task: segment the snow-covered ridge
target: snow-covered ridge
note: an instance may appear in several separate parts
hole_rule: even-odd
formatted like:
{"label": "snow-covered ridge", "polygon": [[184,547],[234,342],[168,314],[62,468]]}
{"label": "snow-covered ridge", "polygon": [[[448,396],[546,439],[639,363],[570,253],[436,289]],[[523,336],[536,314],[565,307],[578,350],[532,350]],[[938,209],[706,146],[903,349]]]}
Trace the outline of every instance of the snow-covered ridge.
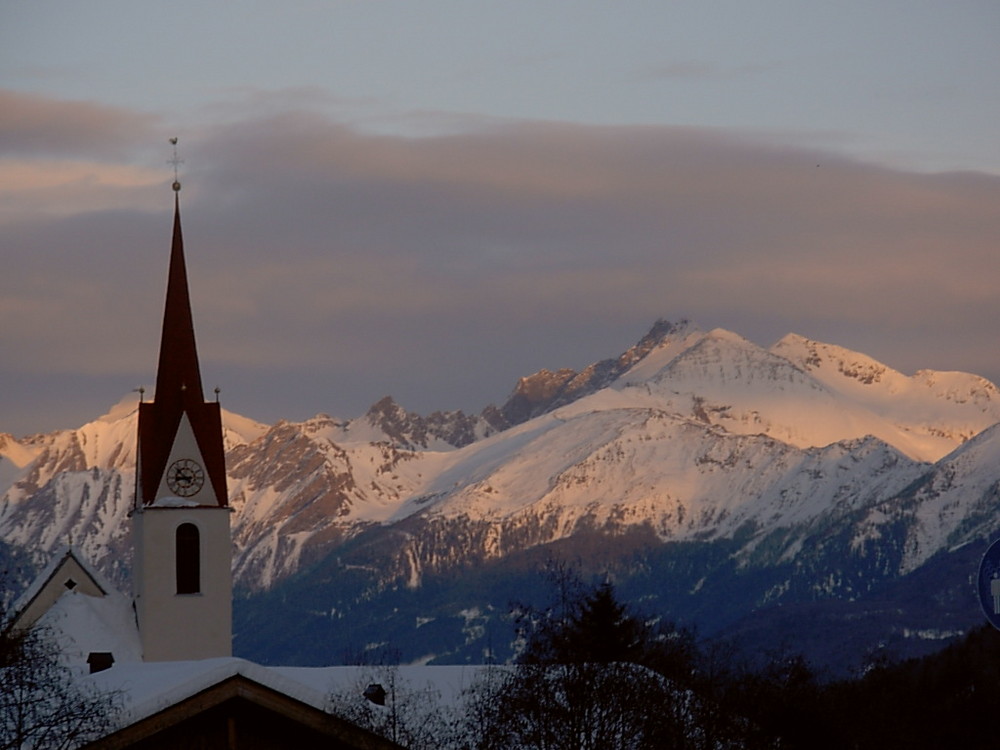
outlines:
{"label": "snow-covered ridge", "polygon": [[[523,379],[506,405],[476,418],[455,411],[421,418],[387,398],[353,421],[320,415],[303,422],[265,425],[229,412],[223,412],[238,585],[264,589],[371,528],[405,526],[407,543],[392,550],[407,560],[405,578],[414,583],[428,567],[456,564],[462,555],[493,557],[595,528],[613,533],[645,527],[661,540],[724,538],[752,527],[760,539],[772,529],[804,525],[888,502],[943,459],[956,462],[963,444],[1000,420],[1000,395],[991,383],[970,374],[923,371],[909,377],[856,352],[790,335],[766,350],[732,332],[661,322],[636,345],[579,373],[547,373]],[[76,545],[113,577],[125,577],[130,553],[126,518],[133,499],[137,400],[132,395],[83,428],[20,439],[0,435],[0,536],[42,555],[67,542]],[[941,524],[923,520],[922,551],[953,536],[971,510],[958,498]],[[780,555],[795,555],[802,538],[792,535]]]}
{"label": "snow-covered ridge", "polygon": [[775,344],[771,351],[791,361],[829,388],[910,436],[923,458],[936,460],[1000,420],[1000,391],[988,380],[968,373],[921,370],[911,376],[904,375],[862,354],[790,334]]}

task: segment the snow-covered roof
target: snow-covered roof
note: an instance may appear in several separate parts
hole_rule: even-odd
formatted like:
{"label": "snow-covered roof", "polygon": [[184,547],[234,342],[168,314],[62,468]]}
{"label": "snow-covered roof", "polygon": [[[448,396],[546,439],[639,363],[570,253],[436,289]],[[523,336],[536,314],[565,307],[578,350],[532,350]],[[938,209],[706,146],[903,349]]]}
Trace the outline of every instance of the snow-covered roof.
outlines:
{"label": "snow-covered roof", "polygon": [[106,652],[112,654],[116,663],[140,661],[142,652],[135,616],[130,598],[112,590],[107,596],[98,598],[75,591],[66,591],[37,622],[37,626],[45,628],[54,638],[59,648],[61,662],[71,666],[80,666],[86,664],[89,653]]}
{"label": "snow-covered roof", "polygon": [[[159,712],[230,678],[238,675],[321,710],[328,710],[331,694],[361,692],[368,683],[379,681],[380,668],[361,666],[309,667],[266,667],[244,659],[230,657],[194,661],[177,662],[117,663],[112,668],[82,678],[97,689],[116,692],[122,697],[123,717],[130,724]],[[463,691],[471,686],[484,667],[459,666],[395,666],[397,682],[415,690],[431,689],[439,694],[441,705],[457,705]]]}
{"label": "snow-covered roof", "polygon": [[55,640],[62,663],[79,668],[86,664],[90,652],[109,652],[117,662],[139,661],[142,653],[136,621],[131,599],[118,591],[110,581],[87,561],[86,557],[71,547],[62,547],[14,604],[14,627],[38,627]]}
{"label": "snow-covered roof", "polygon": [[[18,622],[32,605],[48,587],[56,585],[62,587],[58,589],[58,593],[63,592],[62,582],[55,582],[58,571],[74,563],[83,574],[89,578],[99,594],[105,595],[115,591],[113,584],[99,571],[88,562],[85,556],[73,547],[63,546],[55,552],[44,569],[40,572],[29,586],[12,605],[12,610],[15,614],[15,623],[22,624]],[[31,622],[27,622],[23,625],[31,625]]]}
{"label": "snow-covered roof", "polygon": [[333,692],[349,692],[356,689],[358,695],[370,683],[384,681],[390,671],[394,673],[396,683],[408,690],[417,691],[429,689],[437,693],[441,706],[453,706],[459,704],[463,692],[471,686],[488,667],[479,665],[445,665],[439,666],[417,665],[383,667],[375,666],[291,667],[267,667],[272,671],[298,683],[307,685],[328,695]]}

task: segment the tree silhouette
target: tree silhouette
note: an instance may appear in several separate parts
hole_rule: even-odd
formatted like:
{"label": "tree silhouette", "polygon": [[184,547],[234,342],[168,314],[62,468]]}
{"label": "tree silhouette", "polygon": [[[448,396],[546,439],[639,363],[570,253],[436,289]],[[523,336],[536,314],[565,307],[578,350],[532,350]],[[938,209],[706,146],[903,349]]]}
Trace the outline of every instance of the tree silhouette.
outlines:
{"label": "tree silhouette", "polygon": [[0,623],[0,750],[61,750],[76,747],[109,732],[117,704],[117,696],[84,687],[76,673],[59,662],[56,647],[45,630],[37,627],[27,630],[13,629],[6,615]]}
{"label": "tree silhouette", "polygon": [[[517,606],[516,631],[525,644],[515,667],[491,671],[489,683],[473,695],[472,705],[489,705],[493,712],[474,711],[478,733],[470,745],[485,750],[504,748],[536,748],[550,750],[604,748],[656,748],[697,747],[690,742],[698,733],[694,723],[696,697],[677,676],[691,673],[694,664],[685,662],[692,652],[693,637],[687,632],[665,625],[653,627],[617,599],[613,584],[607,581],[588,589],[573,572],[558,567],[549,574],[557,596],[546,609]],[[651,667],[670,664],[674,674],[664,674]]]}

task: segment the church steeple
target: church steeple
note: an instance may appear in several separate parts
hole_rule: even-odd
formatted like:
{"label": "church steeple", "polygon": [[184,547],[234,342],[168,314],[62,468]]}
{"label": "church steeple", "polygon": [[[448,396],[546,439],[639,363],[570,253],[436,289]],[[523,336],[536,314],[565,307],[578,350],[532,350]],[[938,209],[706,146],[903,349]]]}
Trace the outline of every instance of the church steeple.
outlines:
{"label": "church steeple", "polygon": [[232,598],[230,525],[220,404],[204,401],[193,323],[179,211],[179,183],[175,180],[174,224],[154,399],[139,404],[138,433],[137,498],[132,518],[135,549],[133,576],[136,615],[145,661],[188,660],[232,655],[231,609]]}
{"label": "church steeple", "polygon": [[179,209],[179,183],[174,182],[175,208],[169,269],[154,400],[140,405],[139,421],[140,505],[151,505],[164,496],[181,496],[200,505],[228,506],[220,407],[217,402],[205,402],[204,398],[192,316]]}

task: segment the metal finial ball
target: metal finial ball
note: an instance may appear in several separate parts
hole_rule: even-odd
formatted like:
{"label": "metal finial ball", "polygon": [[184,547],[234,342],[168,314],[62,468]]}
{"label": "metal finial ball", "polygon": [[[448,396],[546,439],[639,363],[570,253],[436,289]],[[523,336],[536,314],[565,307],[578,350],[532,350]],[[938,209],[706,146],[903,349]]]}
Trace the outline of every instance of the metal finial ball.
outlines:
{"label": "metal finial ball", "polygon": [[179,192],[181,188],[181,183],[178,181],[174,181],[172,185],[172,189],[176,192]]}

